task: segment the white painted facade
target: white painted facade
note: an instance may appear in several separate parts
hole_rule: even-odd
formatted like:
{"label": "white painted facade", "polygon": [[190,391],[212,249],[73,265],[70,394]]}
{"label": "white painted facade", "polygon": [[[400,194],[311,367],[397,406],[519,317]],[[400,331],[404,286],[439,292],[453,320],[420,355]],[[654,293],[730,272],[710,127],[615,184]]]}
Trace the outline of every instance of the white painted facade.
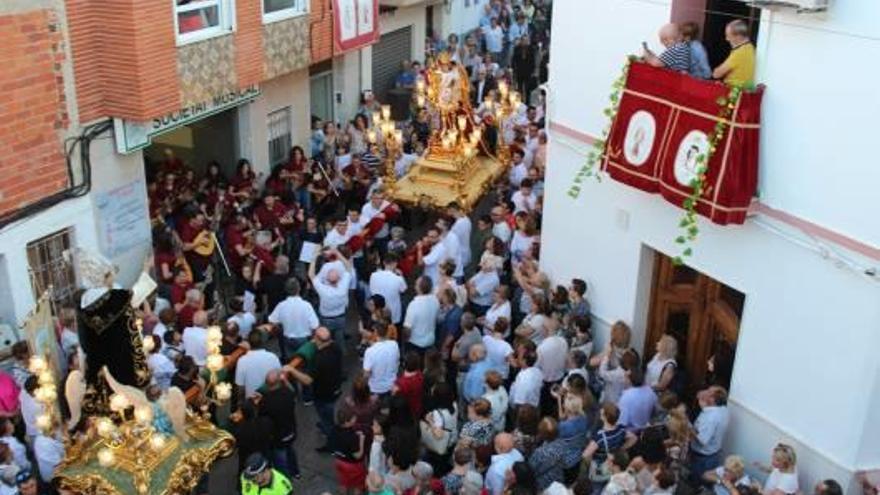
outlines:
{"label": "white painted facade", "polygon": [[453,33],[462,37],[476,28],[479,24],[480,19],[484,12],[485,6],[489,4],[489,0],[449,0],[448,2],[440,3],[435,6],[435,16],[438,16],[438,21],[441,33],[444,38]]}
{"label": "white painted facade", "polygon": [[[732,420],[724,450],[767,464],[772,447],[780,440],[794,445],[798,453],[801,488],[807,494],[818,479],[837,478],[850,494],[858,491],[853,472],[880,467],[880,367],[874,354],[880,342],[880,279],[864,272],[880,268],[880,262],[760,213],[741,226],[718,227],[700,218],[700,235],[688,265],[746,294],[730,397]],[[587,280],[601,349],[611,322],[621,319],[633,325],[636,349],[643,348],[654,250],[674,256],[679,252],[674,240],[682,211],[657,195],[650,195],[611,180],[587,180],[577,201],[565,193],[585,159],[588,146],[575,133],[598,137],[607,121],[602,112],[626,56],[638,52],[643,39],[657,49],[656,30],[669,20],[673,0],[571,0],[554,2],[549,108],[551,131],[543,229],[542,265],[557,282],[577,276]],[[878,68],[867,60],[880,51],[880,3],[836,1],[828,13],[800,15],[788,10],[763,11],[758,44],[758,82],[767,85],[763,108],[759,187],[761,203],[873,247],[880,245],[880,221],[874,189],[880,178],[872,153],[863,151],[873,143],[880,103],[875,85]]]}

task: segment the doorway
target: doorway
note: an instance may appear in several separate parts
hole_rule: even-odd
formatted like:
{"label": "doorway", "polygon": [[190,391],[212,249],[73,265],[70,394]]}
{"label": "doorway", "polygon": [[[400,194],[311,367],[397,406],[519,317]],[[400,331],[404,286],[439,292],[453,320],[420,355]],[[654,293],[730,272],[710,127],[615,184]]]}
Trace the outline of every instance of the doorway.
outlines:
{"label": "doorway", "polygon": [[737,19],[741,19],[749,25],[752,43],[756,43],[760,24],[761,9],[740,0],[707,0],[706,5],[702,39],[709,56],[710,67],[715,68],[722,64],[729,54],[731,48],[725,37],[725,28],[728,23]]}
{"label": "doorway", "polygon": [[159,165],[165,160],[165,150],[170,150],[200,177],[204,174],[210,161],[218,161],[226,178],[234,175],[238,152],[236,148],[238,140],[237,120],[238,116],[237,109],[233,108],[182,126],[154,137],[151,144],[144,149],[144,157],[147,168],[147,178],[155,177]]}
{"label": "doorway", "polygon": [[666,333],[675,338],[678,344],[678,365],[688,377],[685,401],[689,402],[697,390],[709,384],[722,386],[729,390],[739,334],[740,323],[746,295],[686,265],[676,265],[670,257],[655,251],[652,286],[644,351],[645,359],[649,359],[655,352],[656,342]]}

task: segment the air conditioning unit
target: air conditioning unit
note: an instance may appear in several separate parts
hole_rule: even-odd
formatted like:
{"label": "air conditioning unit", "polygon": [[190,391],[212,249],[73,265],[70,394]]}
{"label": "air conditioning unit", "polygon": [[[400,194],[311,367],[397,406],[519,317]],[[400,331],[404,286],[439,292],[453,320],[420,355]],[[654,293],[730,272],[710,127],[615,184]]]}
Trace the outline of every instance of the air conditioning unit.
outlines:
{"label": "air conditioning unit", "polygon": [[777,8],[784,8],[795,9],[799,13],[810,13],[823,12],[828,10],[831,0],[743,0],[744,2],[760,8],[766,8],[770,9]]}

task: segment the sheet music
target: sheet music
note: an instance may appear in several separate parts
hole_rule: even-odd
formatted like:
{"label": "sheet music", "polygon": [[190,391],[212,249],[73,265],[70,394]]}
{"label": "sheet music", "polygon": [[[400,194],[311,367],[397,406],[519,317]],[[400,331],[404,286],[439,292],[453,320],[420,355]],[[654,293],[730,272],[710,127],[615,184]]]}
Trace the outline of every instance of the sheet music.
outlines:
{"label": "sheet music", "polygon": [[243,301],[243,308],[245,312],[255,313],[256,309],[256,299],[255,294],[247,290],[246,290],[244,294]]}
{"label": "sheet music", "polygon": [[306,263],[310,263],[314,260],[316,253],[320,250],[321,246],[315,243],[307,241],[304,241],[300,252],[299,260]]}

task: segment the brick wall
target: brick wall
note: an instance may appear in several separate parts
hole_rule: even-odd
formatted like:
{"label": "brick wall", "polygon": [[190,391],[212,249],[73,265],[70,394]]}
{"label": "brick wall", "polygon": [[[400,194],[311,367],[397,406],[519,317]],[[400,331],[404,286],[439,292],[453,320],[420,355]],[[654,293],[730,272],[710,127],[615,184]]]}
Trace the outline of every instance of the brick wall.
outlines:
{"label": "brick wall", "polygon": [[145,120],[180,108],[179,82],[178,78],[173,13],[170,2],[161,1],[115,0],[67,0],[67,13],[74,64],[80,121],[85,122],[109,116],[128,118],[134,120]]}
{"label": "brick wall", "polygon": [[311,61],[312,64],[330,59],[333,55],[332,27],[333,23],[332,19],[331,0],[311,0],[310,7],[310,27]]}
{"label": "brick wall", "polygon": [[237,84],[240,89],[261,81],[263,77],[263,59],[260,55],[263,51],[262,9],[259,1],[237,1],[236,6],[236,17],[237,29],[235,35],[235,49]]}
{"label": "brick wall", "polygon": [[68,125],[62,68],[64,60],[63,40],[60,27],[53,11],[47,10],[34,10],[24,13],[0,16],[0,84],[0,216],[65,188],[69,182],[64,160],[62,142],[63,131]]}

